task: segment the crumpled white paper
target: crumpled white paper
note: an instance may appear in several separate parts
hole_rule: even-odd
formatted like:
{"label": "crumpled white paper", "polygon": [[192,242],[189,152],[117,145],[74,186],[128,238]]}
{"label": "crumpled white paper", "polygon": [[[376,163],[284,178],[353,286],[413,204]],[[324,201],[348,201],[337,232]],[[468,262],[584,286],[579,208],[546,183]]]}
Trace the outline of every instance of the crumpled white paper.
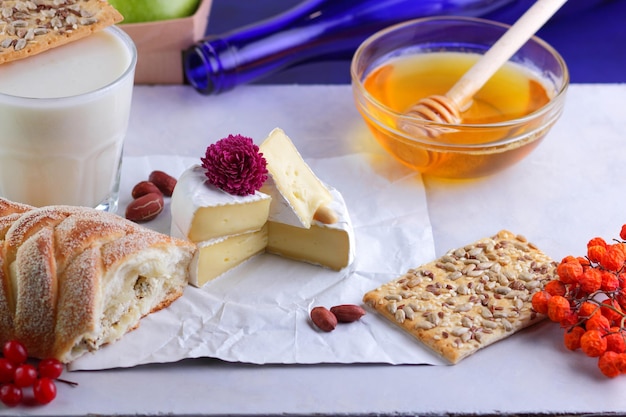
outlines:
{"label": "crumpled white paper", "polygon": [[[337,157],[307,160],[320,179],[338,189],[346,201],[354,227],[356,244],[356,260],[351,266],[339,272],[266,254],[256,256],[199,289],[188,286],[183,296],[166,309],[145,317],[138,328],[116,342],[73,362],[69,369],[76,370],[128,367],[149,363],[175,362],[185,358],[212,357],[227,361],[263,364],[363,363],[444,364],[442,360],[371,311],[358,322],[340,325],[331,333],[320,332],[309,319],[310,308],[318,305],[329,306],[346,303],[361,304],[364,293],[398,276],[407,270],[434,259],[434,243],[427,208],[424,188],[420,175],[379,154],[356,153]],[[125,157],[123,168],[119,212],[123,214],[133,185],[142,180],[155,168],[177,176],[198,160],[173,156]],[[165,212],[145,226],[169,234],[170,213],[167,202]]]}

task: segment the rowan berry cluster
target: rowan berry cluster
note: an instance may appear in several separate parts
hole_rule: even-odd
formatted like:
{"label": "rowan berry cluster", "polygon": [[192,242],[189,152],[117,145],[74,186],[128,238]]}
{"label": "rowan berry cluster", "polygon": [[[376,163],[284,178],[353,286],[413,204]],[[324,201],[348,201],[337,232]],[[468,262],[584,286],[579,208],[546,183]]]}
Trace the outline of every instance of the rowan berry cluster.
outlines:
{"label": "rowan berry cluster", "polygon": [[19,341],[11,340],[2,345],[2,357],[0,357],[0,402],[9,407],[15,406],[27,399],[24,390],[32,387],[33,400],[38,404],[46,404],[52,401],[56,396],[57,391],[55,381],[59,381],[74,385],[76,384],[59,378],[64,368],[63,364],[54,358],[43,359],[35,364],[28,361],[28,354],[26,349]]}
{"label": "rowan berry cluster", "polygon": [[600,371],[606,376],[612,378],[626,372],[626,224],[621,227],[620,236],[621,240],[615,240],[610,243],[599,237],[593,238],[588,242],[586,256],[580,257],[566,256],[557,267],[557,278],[547,283],[542,291],[536,293],[532,299],[533,308],[539,313],[546,314],[550,320],[560,323],[565,330],[564,343],[567,349],[574,351],[579,349],[587,356],[597,358]]}

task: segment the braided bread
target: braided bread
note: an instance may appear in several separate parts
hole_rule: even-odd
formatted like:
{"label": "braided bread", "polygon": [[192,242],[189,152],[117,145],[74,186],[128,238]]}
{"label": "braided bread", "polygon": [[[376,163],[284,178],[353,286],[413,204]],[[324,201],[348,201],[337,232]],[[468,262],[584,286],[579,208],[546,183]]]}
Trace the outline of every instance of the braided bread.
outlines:
{"label": "braided bread", "polygon": [[138,326],[142,317],[166,307],[181,296],[187,283],[189,265],[196,250],[195,245],[152,231],[113,214],[82,207],[54,206],[36,208],[0,199],[0,344],[13,338],[21,341],[34,358],[52,357],[67,363],[89,351],[94,351],[105,344],[114,342]]}

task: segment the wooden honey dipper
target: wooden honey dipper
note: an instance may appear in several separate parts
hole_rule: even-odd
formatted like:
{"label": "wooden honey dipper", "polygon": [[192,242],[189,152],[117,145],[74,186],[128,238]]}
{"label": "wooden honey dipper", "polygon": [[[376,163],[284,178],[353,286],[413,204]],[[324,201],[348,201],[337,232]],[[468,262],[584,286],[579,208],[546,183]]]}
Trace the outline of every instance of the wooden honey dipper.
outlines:
{"label": "wooden honey dipper", "polygon": [[[496,42],[450,89],[445,95],[433,95],[420,100],[407,111],[405,115],[439,123],[458,124],[462,121],[461,113],[469,107],[474,96],[507,60],[532,37],[543,25],[567,0],[537,0]],[[433,129],[426,129],[419,127],[407,120],[403,120],[400,126],[403,130],[410,132],[415,129],[426,130],[429,135],[433,136]]]}

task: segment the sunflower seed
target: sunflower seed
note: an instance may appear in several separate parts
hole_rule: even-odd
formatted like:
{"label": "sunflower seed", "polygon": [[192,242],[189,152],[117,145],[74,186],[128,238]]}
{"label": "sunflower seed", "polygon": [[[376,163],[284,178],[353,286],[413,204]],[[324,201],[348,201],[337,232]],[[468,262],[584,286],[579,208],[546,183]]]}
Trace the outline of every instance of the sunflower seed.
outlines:
{"label": "sunflower seed", "polygon": [[421,321],[416,322],[414,326],[415,329],[429,330],[434,328],[437,325],[429,321],[423,320],[419,320]]}

